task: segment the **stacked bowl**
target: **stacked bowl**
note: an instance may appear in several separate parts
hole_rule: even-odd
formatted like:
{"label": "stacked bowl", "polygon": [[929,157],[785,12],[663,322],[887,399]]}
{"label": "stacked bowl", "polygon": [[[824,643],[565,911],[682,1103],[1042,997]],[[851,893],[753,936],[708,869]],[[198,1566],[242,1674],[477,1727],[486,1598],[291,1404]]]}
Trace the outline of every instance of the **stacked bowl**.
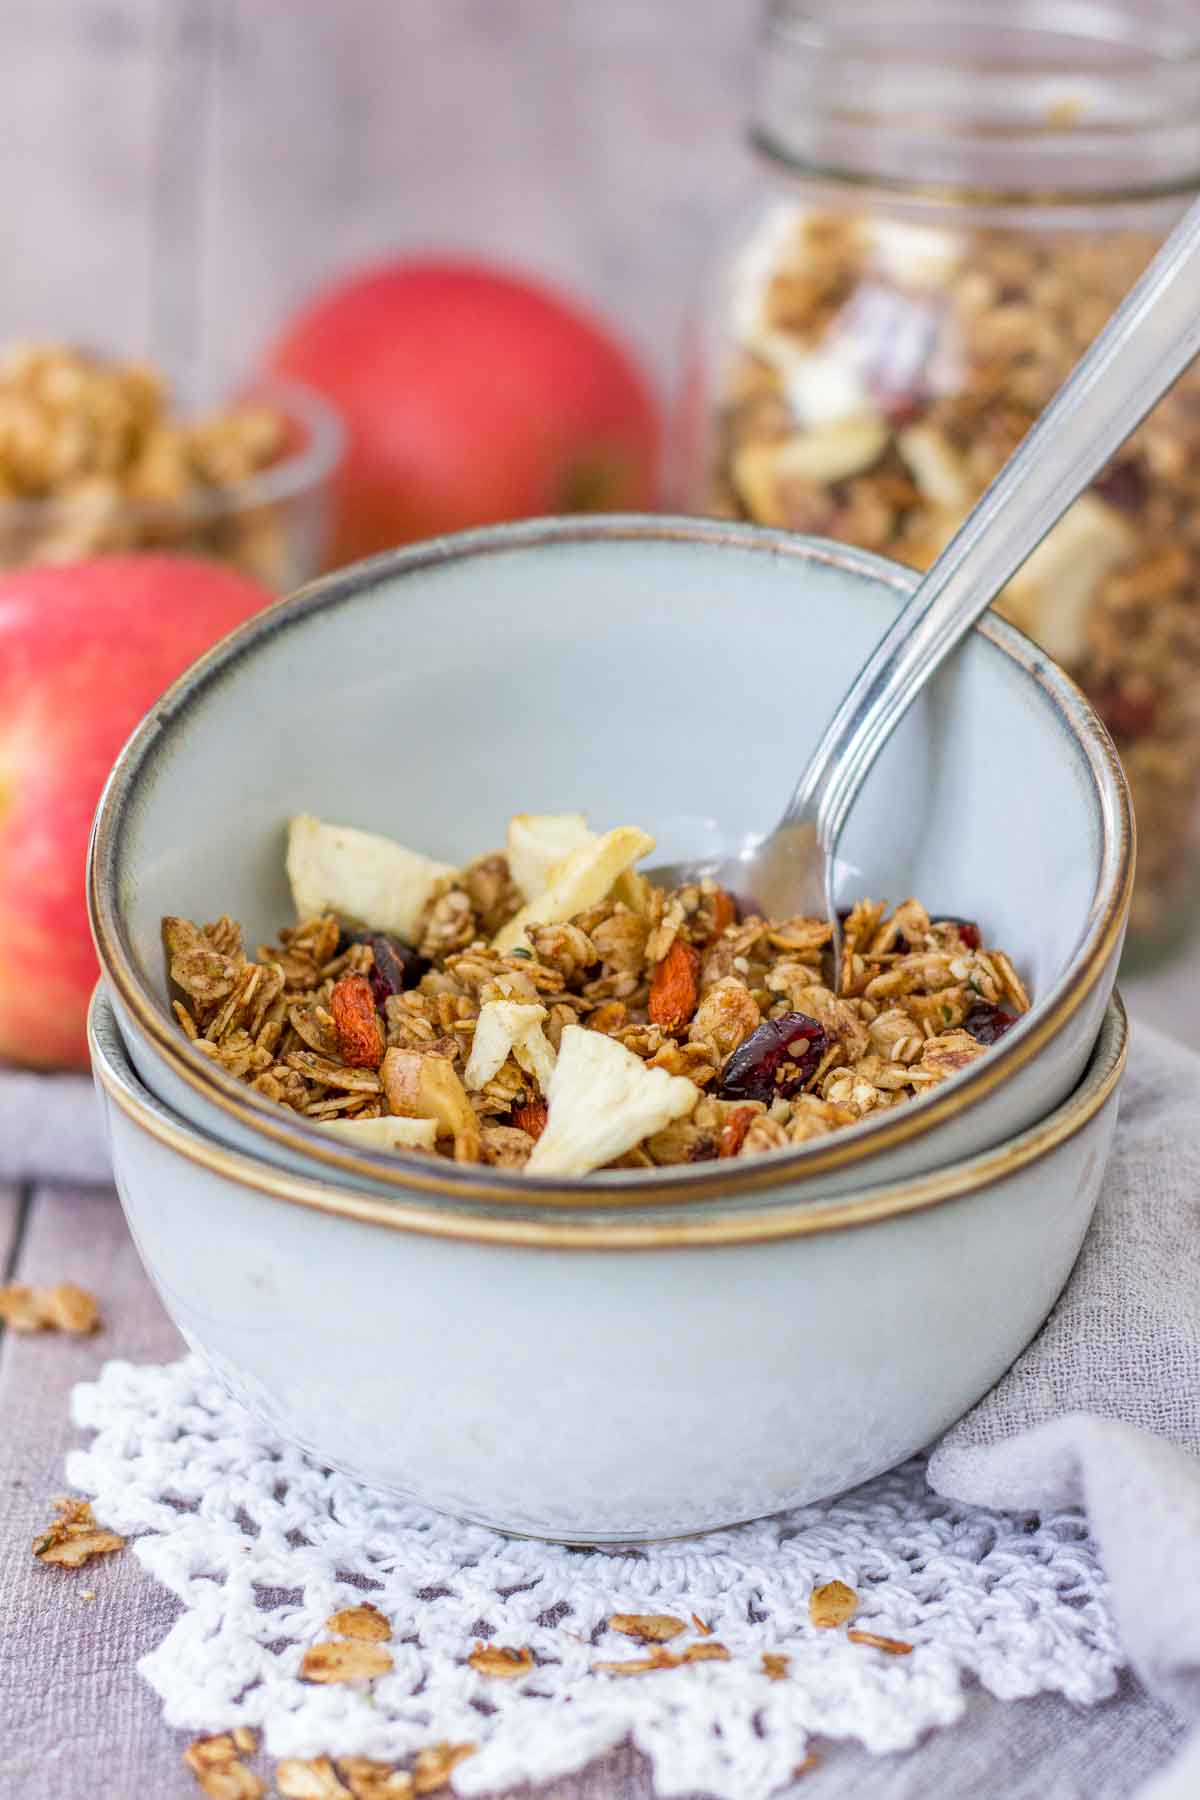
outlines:
{"label": "stacked bowl", "polygon": [[979,917],[1016,958],[1034,1005],[995,1046],[929,1094],[825,1137],[750,1159],[563,1178],[355,1148],[233,1079],[192,1047],[173,1020],[160,936],[163,915],[240,918],[250,942],[265,941],[290,910],[282,854],[285,821],[306,812],[385,834],[455,864],[497,841],[513,811],[578,809],[653,831],[662,861],[731,849],[770,827],[836,701],[913,586],[912,573],[850,548],[716,521],[618,518],[504,526],[395,552],[318,582],[248,624],[194,666],[145,720],[117,762],[96,818],[88,886],[104,981],[92,1009],[92,1046],[119,1189],[140,1252],[180,1330],[240,1398],[322,1461],[432,1505],[506,1529],[578,1542],[624,1542],[705,1530],[828,1494],[884,1469],[935,1438],[997,1379],[1042,1323],[1069,1273],[1093,1210],[1113,1130],[1127,1030],[1113,987],[1133,878],[1132,822],[1120,766],[1103,728],[1073,684],[1012,627],[989,617],[915,705],[869,777],[845,836],[844,897],[918,894],[952,914]]}

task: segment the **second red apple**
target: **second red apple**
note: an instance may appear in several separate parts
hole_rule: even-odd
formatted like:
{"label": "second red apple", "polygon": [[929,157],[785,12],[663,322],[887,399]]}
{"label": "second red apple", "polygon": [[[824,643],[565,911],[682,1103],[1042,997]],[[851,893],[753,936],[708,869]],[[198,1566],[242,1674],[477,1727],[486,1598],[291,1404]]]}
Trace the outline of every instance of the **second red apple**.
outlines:
{"label": "second red apple", "polygon": [[657,500],[658,414],[649,388],[626,352],[595,319],[546,288],[509,273],[460,260],[389,262],[353,276],[320,295],[288,322],[268,358],[273,371],[305,381],[323,393],[341,412],[350,437],[336,502],[334,565],[407,541],[473,525],[538,514],[647,508]]}

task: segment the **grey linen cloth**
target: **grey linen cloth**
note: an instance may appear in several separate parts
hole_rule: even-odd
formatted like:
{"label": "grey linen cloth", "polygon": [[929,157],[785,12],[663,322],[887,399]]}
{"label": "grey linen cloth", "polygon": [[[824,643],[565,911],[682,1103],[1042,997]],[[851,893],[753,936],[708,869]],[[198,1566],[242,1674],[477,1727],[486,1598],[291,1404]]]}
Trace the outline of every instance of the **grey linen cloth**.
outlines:
{"label": "grey linen cloth", "polygon": [[[940,1441],[930,1456],[927,1476],[934,1490],[964,1502],[1021,1513],[1077,1505],[1085,1508],[1111,1581],[1116,1615],[1133,1667],[1151,1694],[1196,1728],[1172,1763],[1145,1784],[1136,1744],[1131,1746],[1128,1792],[1142,1800],[1200,1800],[1200,1056],[1143,1027],[1134,1036],[1114,1151],[1095,1217],[1070,1280],[1041,1333],[988,1395]],[[110,1173],[100,1113],[86,1076],[43,1076],[0,1068],[0,1179],[103,1180]],[[949,1797],[965,1792],[946,1768],[941,1791]],[[1073,1784],[1044,1792],[1084,1792]]]}
{"label": "grey linen cloth", "polygon": [[[1111,1582],[1116,1619],[1133,1666],[1149,1690],[1187,1721],[1200,1727],[1200,1057],[1145,1028],[1136,1033],[1123,1093],[1115,1147],[1095,1217],[1068,1285],[1043,1330],[991,1392],[942,1439],[930,1458],[927,1475],[933,1489],[957,1500],[1012,1511],[1034,1511],[1077,1505],[1085,1509]],[[1173,1764],[1141,1789],[1140,1800],[1197,1800],[1200,1795],[1200,1729]]]}

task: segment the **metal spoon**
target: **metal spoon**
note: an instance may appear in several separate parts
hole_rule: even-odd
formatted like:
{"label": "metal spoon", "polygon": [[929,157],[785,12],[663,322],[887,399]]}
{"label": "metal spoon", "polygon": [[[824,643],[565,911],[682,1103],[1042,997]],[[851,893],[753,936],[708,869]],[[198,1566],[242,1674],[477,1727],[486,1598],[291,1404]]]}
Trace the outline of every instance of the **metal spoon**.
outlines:
{"label": "metal spoon", "polygon": [[653,881],[668,888],[709,876],[737,894],[750,895],[767,917],[826,916],[839,940],[834,883],[836,850],[847,816],[882,747],[925,684],[1058,520],[1200,350],[1200,201],[1195,202],[917,587],[856,677],[834,714],[773,833],[738,856],[661,866],[648,872]]}

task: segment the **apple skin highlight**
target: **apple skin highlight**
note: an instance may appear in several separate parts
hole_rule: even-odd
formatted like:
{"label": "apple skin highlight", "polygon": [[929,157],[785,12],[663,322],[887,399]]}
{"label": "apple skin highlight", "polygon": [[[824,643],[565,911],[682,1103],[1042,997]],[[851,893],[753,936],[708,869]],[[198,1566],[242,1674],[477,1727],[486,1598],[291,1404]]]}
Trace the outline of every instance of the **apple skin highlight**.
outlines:
{"label": "apple skin highlight", "polygon": [[631,357],[605,326],[571,299],[513,272],[450,258],[382,262],[319,293],[284,326],[266,360],[270,372],[299,379],[321,393],[342,415],[349,446],[336,486],[332,567],[405,542],[485,523],[564,512],[648,510],[658,501],[659,418],[653,395]]}
{"label": "apple skin highlight", "polygon": [[85,1010],[99,971],[88,928],[84,884],[87,841],[102,786],[123,743],[149,707],[200,653],[275,598],[269,589],[218,563],[144,552],[21,569],[0,577],[0,1057],[34,1068],[86,1068]]}

